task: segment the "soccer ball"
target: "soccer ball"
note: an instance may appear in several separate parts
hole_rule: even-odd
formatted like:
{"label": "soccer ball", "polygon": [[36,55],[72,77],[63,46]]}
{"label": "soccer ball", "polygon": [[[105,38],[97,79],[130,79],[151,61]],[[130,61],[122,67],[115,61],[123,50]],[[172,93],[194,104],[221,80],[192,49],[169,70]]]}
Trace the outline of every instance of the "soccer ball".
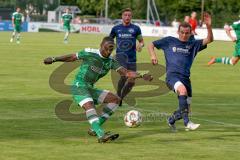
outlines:
{"label": "soccer ball", "polygon": [[131,128],[138,127],[142,122],[142,117],[140,112],[136,110],[131,110],[125,114],[124,118],[124,122],[126,126]]}

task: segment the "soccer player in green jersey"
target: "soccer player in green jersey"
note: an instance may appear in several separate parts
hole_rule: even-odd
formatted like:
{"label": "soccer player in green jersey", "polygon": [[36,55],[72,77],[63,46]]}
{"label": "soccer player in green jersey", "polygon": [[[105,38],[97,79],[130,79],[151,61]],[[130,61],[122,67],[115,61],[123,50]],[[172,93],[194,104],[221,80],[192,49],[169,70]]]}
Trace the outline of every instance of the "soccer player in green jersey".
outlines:
{"label": "soccer player in green jersey", "polygon": [[[20,14],[21,9],[19,7],[15,10],[17,11],[13,13],[12,18],[12,23],[14,30],[12,34],[12,36],[10,40],[10,42],[13,42],[15,37],[16,36],[16,43],[20,44],[18,43],[20,43],[20,39],[21,25],[23,21],[23,16],[21,12]],[[17,34],[17,37],[16,35]]]}
{"label": "soccer player in green jersey", "polygon": [[68,43],[68,38],[70,31],[70,25],[73,17],[72,16],[70,13],[70,9],[68,7],[67,9],[66,7],[65,12],[62,16],[63,17],[61,17],[64,30],[66,32],[64,38],[64,43]]}
{"label": "soccer player in green jersey", "polygon": [[[98,142],[102,143],[113,140],[118,138],[119,134],[113,134],[108,132],[104,132],[102,125],[116,110],[121,99],[116,95],[106,90],[101,90],[94,87],[94,84],[108,73],[110,69],[116,70],[120,75],[125,76],[131,79],[139,78],[143,78],[145,80],[151,81],[152,79],[151,75],[145,75],[141,76],[138,72],[130,71],[119,65],[117,61],[111,58],[110,56],[113,51],[115,46],[114,41],[111,37],[104,37],[101,43],[99,50],[87,48],[75,54],[66,55],[57,57],[49,57],[44,60],[44,64],[51,64],[58,61],[65,62],[72,62],[78,60],[82,60],[82,63],[73,83],[72,90],[73,97],[77,104],[82,107],[85,111],[87,119],[91,126],[91,129],[88,131],[89,135],[94,135],[98,137]],[[105,103],[106,105],[103,109],[101,114],[99,117],[94,106],[99,103]]]}
{"label": "soccer player in green jersey", "polygon": [[[239,61],[240,57],[240,20],[236,22],[235,22],[230,26],[226,25],[224,28],[226,32],[226,33],[230,39],[234,42],[236,42],[235,46],[235,50],[234,50],[233,55],[230,59],[230,57],[226,57],[214,58],[216,57],[211,58],[211,59],[208,63],[209,66],[215,63],[219,63],[234,65]],[[232,28],[235,32],[236,33],[236,37],[232,36],[231,32]]]}

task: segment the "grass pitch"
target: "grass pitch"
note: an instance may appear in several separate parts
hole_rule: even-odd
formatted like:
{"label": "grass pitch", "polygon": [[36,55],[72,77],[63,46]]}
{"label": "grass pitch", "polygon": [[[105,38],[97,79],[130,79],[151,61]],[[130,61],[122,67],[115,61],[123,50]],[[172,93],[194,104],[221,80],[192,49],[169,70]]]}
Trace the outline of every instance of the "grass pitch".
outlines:
{"label": "grass pitch", "polygon": [[[201,52],[197,57],[193,65],[192,70],[193,101],[192,106],[192,120],[197,123],[201,124],[199,130],[191,132],[185,132],[182,121],[177,123],[178,133],[171,133],[166,123],[165,115],[169,114],[177,108],[177,100],[176,95],[171,92],[158,96],[147,97],[147,91],[145,98],[136,98],[137,102],[136,108],[144,115],[144,121],[140,127],[131,129],[126,127],[123,122],[123,115],[131,108],[126,104],[118,110],[114,116],[104,125],[105,131],[109,130],[120,134],[120,138],[113,143],[103,144],[98,144],[95,137],[89,137],[86,131],[89,126],[87,122],[71,121],[64,121],[58,118],[55,113],[55,107],[57,103],[63,100],[71,100],[71,95],[58,93],[49,87],[49,78],[52,72],[61,65],[61,63],[45,66],[42,62],[45,57],[65,54],[74,53],[86,47],[92,47],[97,48],[103,35],[83,34],[71,34],[69,44],[63,44],[63,33],[22,33],[22,37],[21,44],[9,43],[11,32],[0,32],[0,66],[1,70],[0,75],[0,156],[0,160],[59,160],[80,159],[89,160],[96,159],[113,160],[111,159],[154,160],[164,159],[171,160],[199,160],[203,159],[216,160],[222,159],[229,160],[237,160],[240,156],[240,108],[239,64],[233,67],[219,64],[209,67],[206,64],[211,56],[230,56],[234,48],[234,43],[216,41],[209,45],[207,49]],[[97,83],[98,88],[108,89],[115,92],[111,81],[110,74]],[[138,62],[150,62],[146,47],[138,55]],[[74,104],[70,108],[75,115],[84,112]],[[74,77],[74,71],[65,79],[68,85]],[[161,51],[158,50],[159,62],[164,65],[164,60]],[[149,87],[143,86],[140,88],[135,88],[134,92],[140,90],[148,91]],[[145,38],[146,45],[157,38],[146,38]]]}

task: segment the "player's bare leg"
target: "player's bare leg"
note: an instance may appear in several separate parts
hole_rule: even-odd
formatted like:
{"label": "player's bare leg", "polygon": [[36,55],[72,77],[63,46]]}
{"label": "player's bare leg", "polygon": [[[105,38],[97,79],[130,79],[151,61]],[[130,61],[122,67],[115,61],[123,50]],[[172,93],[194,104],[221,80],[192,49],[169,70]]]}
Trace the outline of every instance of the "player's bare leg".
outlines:
{"label": "player's bare leg", "polygon": [[214,57],[212,57],[208,63],[208,66],[212,65],[217,62],[215,62],[216,60],[216,58]]}
{"label": "player's bare leg", "polygon": [[64,43],[67,44],[68,43],[69,31],[66,31],[64,38]]}
{"label": "player's bare leg", "polygon": [[18,31],[16,39],[16,43],[19,44],[20,42],[20,33]]}
{"label": "player's bare leg", "polygon": [[83,107],[86,113],[87,118],[91,126],[91,127],[95,132],[98,138],[98,142],[101,143],[103,143],[114,140],[114,139],[118,138],[119,135],[117,134],[112,134],[108,132],[105,133],[101,126],[100,127],[99,118],[97,114],[96,110],[92,101],[90,101],[83,104]]}
{"label": "player's bare leg", "polygon": [[11,44],[14,40],[16,33],[14,30],[13,32],[10,40]]}
{"label": "player's bare leg", "polygon": [[[120,103],[120,98],[114,94],[110,92],[109,91],[103,101],[104,105],[105,104],[107,105],[103,107],[102,112],[99,118],[99,124],[100,126],[115,112],[118,107],[119,101]],[[109,132],[104,133],[108,135],[108,136],[112,135],[111,136],[110,140],[112,141],[118,138],[119,136],[119,134],[112,134]],[[97,135],[96,131],[92,128],[91,127],[88,131],[88,134],[92,136],[97,136]],[[103,95],[106,93],[101,94]]]}
{"label": "player's bare leg", "polygon": [[212,57],[208,63],[208,66],[212,65],[216,63],[221,63],[230,65],[234,65],[237,64],[240,58],[239,56],[235,57],[231,57],[233,58],[226,57],[218,58]]}
{"label": "player's bare leg", "polygon": [[183,119],[186,131],[190,130],[194,130],[198,128],[201,125],[199,124],[195,124],[189,120],[189,113],[190,99],[187,95],[187,91],[186,87],[182,84],[180,85],[179,85],[177,89],[176,88],[178,95],[179,105],[179,109],[173,113],[173,115],[168,118],[168,124],[174,132],[176,130],[175,123],[178,120]]}

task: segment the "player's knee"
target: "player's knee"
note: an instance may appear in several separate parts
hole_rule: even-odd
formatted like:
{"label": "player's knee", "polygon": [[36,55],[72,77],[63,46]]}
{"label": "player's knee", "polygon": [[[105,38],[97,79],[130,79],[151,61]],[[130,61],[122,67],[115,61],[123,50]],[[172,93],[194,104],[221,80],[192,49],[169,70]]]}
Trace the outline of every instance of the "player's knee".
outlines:
{"label": "player's knee", "polygon": [[183,83],[181,81],[177,81],[174,85],[174,89],[177,94],[180,95],[187,95],[187,90]]}
{"label": "player's knee", "polygon": [[178,94],[181,95],[187,95],[187,91],[185,87],[183,86],[182,86],[178,88]]}
{"label": "player's knee", "polygon": [[118,96],[116,95],[112,98],[111,103],[119,104],[121,100],[122,99]]}
{"label": "player's knee", "polygon": [[82,109],[83,107],[85,111],[90,109],[94,108],[94,105],[92,101],[91,101],[84,103],[82,107]]}
{"label": "player's knee", "polygon": [[121,100],[122,99],[118,96],[112,93],[109,93],[105,100],[104,99],[104,103],[112,103],[119,104]]}

